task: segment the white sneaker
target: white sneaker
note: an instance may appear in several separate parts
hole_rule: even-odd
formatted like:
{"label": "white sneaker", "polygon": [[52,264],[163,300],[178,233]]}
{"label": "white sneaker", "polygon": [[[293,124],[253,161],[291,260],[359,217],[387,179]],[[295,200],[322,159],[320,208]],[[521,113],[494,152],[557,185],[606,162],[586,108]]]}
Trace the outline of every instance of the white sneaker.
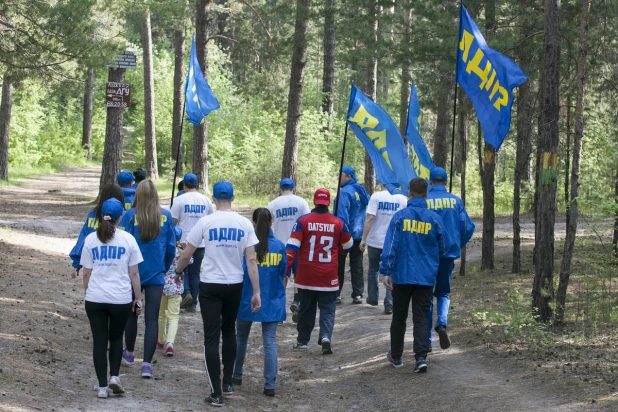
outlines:
{"label": "white sneaker", "polygon": [[108,398],[108,387],[99,387],[98,392],[98,398]]}
{"label": "white sneaker", "polygon": [[116,376],[112,376],[110,379],[109,387],[114,395],[120,395],[125,393],[125,391],[120,382],[120,378]]}

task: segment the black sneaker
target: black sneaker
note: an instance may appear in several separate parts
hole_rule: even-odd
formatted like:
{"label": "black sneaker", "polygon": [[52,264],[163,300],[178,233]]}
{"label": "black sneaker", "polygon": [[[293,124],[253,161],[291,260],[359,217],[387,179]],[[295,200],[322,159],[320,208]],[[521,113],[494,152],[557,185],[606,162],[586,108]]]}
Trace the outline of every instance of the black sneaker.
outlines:
{"label": "black sneaker", "polygon": [[233,384],[223,384],[222,389],[222,393],[225,395],[229,395],[234,394],[234,391]]}
{"label": "black sneaker", "polygon": [[393,313],[393,308],[390,306],[386,306],[384,312],[385,314],[389,315]]}
{"label": "black sneaker", "polygon": [[353,299],[353,304],[362,304],[362,297],[360,296],[355,296]]}
{"label": "black sneaker", "polygon": [[427,352],[427,353],[431,353],[432,351],[432,346],[429,346]]}
{"label": "black sneaker", "polygon": [[378,306],[378,301],[376,300],[371,300],[367,298],[366,301],[366,303],[372,306]]}
{"label": "black sneaker", "polygon": [[440,325],[436,330],[439,336],[440,343],[440,347],[443,349],[447,349],[450,347],[451,343],[450,339],[446,330],[446,328],[444,325]]}
{"label": "black sneaker", "polygon": [[265,396],[274,397],[275,395],[275,389],[267,389],[265,388],[263,392]]}
{"label": "black sneaker", "polygon": [[219,407],[223,406],[223,400],[222,396],[217,396],[213,394],[209,395],[211,396],[206,397],[204,401],[208,404],[212,406],[215,406]]}
{"label": "black sneaker", "polygon": [[333,354],[333,352],[331,348],[331,344],[330,340],[326,337],[323,337],[321,340],[322,352],[323,355],[328,355]]}
{"label": "black sneaker", "polygon": [[232,384],[234,385],[241,386],[242,384],[242,378],[232,378]]}
{"label": "black sneaker", "polygon": [[336,305],[341,305],[342,303],[342,299],[338,296],[336,299]]}
{"label": "black sneaker", "polygon": [[292,321],[293,323],[297,323],[298,321],[298,313],[293,313],[292,317]]}
{"label": "black sneaker", "polygon": [[293,313],[298,312],[299,304],[300,303],[296,301],[292,302],[292,303],[290,307],[290,311]]}

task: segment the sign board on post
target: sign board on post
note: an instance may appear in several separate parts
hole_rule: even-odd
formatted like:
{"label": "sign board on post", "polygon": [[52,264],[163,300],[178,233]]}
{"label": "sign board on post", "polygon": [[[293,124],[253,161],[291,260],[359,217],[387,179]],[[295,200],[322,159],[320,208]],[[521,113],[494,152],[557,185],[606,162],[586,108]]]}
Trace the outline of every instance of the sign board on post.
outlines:
{"label": "sign board on post", "polygon": [[115,60],[107,63],[106,66],[117,69],[136,69],[136,56],[134,52],[128,51],[123,51],[117,56]]}
{"label": "sign board on post", "polygon": [[130,103],[130,84],[128,83],[108,82],[106,89],[106,107],[119,108],[125,108],[129,107]]}

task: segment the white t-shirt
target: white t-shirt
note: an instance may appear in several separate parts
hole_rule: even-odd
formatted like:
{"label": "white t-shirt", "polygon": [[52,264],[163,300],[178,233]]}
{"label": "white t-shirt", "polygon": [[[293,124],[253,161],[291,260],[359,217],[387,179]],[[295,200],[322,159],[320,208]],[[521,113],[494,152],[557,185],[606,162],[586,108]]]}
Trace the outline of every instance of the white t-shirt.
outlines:
{"label": "white t-shirt", "polygon": [[273,218],[273,233],[276,238],[285,244],[287,244],[289,238],[296,220],[301,216],[307,214],[311,211],[307,202],[302,197],[291,194],[289,195],[283,195],[271,201],[267,207],[271,213]]}
{"label": "white t-shirt", "polygon": [[[210,200],[205,196],[197,192],[185,192],[183,195],[176,197],[170,210],[173,218],[179,220],[177,225],[183,231],[181,241],[185,241],[189,233],[202,217],[209,215],[214,213],[214,208]],[[204,243],[200,243],[197,247],[204,247]]]}
{"label": "white t-shirt", "polygon": [[188,235],[186,241],[192,245],[205,244],[205,252],[203,260],[200,281],[205,283],[234,284],[243,282],[243,256],[246,248],[256,245],[258,241],[252,224],[249,220],[235,212],[226,210],[227,211],[218,211],[199,220]]}
{"label": "white t-shirt", "polygon": [[367,214],[375,215],[375,219],[366,240],[367,245],[375,248],[382,249],[384,244],[386,232],[393,216],[396,212],[407,206],[408,199],[403,195],[400,194],[392,195],[386,190],[375,192],[371,197],[366,210]]}
{"label": "white t-shirt", "polygon": [[124,304],[132,303],[132,287],[128,267],[137,265],[143,261],[142,254],[134,237],[129,233],[116,229],[114,236],[108,243],[104,244],[98,239],[96,232],[90,234],[85,238],[80,264],[85,268],[92,269],[86,292],[85,300],[97,303]]}

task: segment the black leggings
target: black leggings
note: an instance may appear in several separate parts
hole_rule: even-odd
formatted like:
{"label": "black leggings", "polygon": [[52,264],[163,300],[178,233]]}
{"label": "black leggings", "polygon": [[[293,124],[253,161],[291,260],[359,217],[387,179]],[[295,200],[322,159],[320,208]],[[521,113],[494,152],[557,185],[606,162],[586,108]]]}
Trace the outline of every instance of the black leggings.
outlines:
{"label": "black leggings", "polygon": [[[144,350],[143,361],[149,363],[151,362],[155,352],[158,335],[158,319],[161,300],[163,290],[163,286],[142,286],[142,291],[145,298],[145,309],[144,313],[145,319]],[[137,317],[134,312],[131,312],[126,325],[125,336],[125,342],[127,351],[134,352],[137,335]]]}
{"label": "black leggings", "polygon": [[109,354],[110,376],[118,376],[121,362],[122,352],[122,337],[131,309],[132,303],[122,304],[98,303],[85,301],[85,309],[90,322],[93,339],[93,360],[98,381],[100,387],[107,387],[107,344],[109,340]]}

